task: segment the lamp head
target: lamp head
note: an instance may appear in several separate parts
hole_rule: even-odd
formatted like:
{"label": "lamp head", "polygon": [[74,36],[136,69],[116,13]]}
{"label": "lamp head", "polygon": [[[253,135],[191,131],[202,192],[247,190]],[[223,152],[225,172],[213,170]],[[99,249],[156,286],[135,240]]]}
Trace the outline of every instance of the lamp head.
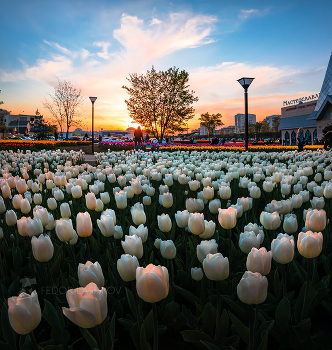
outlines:
{"label": "lamp head", "polygon": [[250,78],[244,77],[242,78],[237,80],[241,85],[244,89],[247,89],[255,78]]}
{"label": "lamp head", "polygon": [[96,101],[97,97],[89,97],[92,103],[93,105],[95,101]]}

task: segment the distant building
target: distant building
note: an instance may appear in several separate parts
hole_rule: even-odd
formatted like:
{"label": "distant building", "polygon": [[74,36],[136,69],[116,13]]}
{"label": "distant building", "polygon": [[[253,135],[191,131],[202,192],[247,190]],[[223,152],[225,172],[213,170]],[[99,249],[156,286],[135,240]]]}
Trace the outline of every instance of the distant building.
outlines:
{"label": "distant building", "polygon": [[4,125],[10,128],[16,129],[17,132],[21,134],[32,132],[34,127],[34,123],[38,120],[42,120],[44,116],[40,115],[25,115],[21,114],[17,115],[12,115],[11,112],[6,110],[0,109],[0,114],[2,117],[2,121]]}
{"label": "distant building", "polygon": [[[235,115],[235,131],[237,134],[242,133],[244,133],[245,129],[245,114],[239,114]],[[256,115],[254,114],[248,114],[248,122],[249,124],[253,124],[256,123]]]}
{"label": "distant building", "polygon": [[[304,128],[304,132],[307,142],[313,144],[317,139],[321,140],[323,137],[323,129],[332,123],[332,53],[327,67],[325,76],[318,99],[312,100],[319,95],[318,94],[296,100],[283,102],[286,107],[281,108],[281,119],[279,129],[282,135],[282,138],[287,145],[297,145],[297,132],[300,127]],[[302,101],[309,101],[310,101],[305,103]]]}
{"label": "distant building", "polygon": [[273,124],[273,119],[276,117],[282,117],[279,115],[272,115],[267,117],[261,122],[267,122],[269,123],[269,127],[272,128]]}
{"label": "distant building", "polygon": [[230,126],[221,128],[220,131],[222,131],[224,135],[228,135],[236,133],[235,132],[235,126],[233,125]]}

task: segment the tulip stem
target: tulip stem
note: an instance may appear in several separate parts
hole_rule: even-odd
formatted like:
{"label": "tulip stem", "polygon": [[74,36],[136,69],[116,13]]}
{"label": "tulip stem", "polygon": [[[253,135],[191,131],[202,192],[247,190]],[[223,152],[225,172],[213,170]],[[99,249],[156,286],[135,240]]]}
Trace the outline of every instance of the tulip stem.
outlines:
{"label": "tulip stem", "polygon": [[185,252],[185,266],[188,267],[189,267],[188,264],[188,255],[187,251],[188,239],[188,233],[184,228],[185,242],[185,246],[184,244]]}
{"label": "tulip stem", "polygon": [[33,346],[35,350],[39,350],[39,347],[35,338],[33,331],[32,331],[28,334],[30,334],[30,336]]}
{"label": "tulip stem", "polygon": [[255,313],[254,326],[253,331],[254,329],[254,335],[256,332],[258,324],[259,308],[259,304],[256,304],[255,307]]}
{"label": "tulip stem", "polygon": [[210,280],[210,303],[212,307],[213,305],[213,280]]}
{"label": "tulip stem", "polygon": [[283,292],[283,296],[285,299],[287,295],[286,280],[286,264],[282,264],[282,276]]}
{"label": "tulip stem", "polygon": [[305,291],[304,297],[302,310],[301,317],[301,321],[303,320],[306,308],[308,294],[309,290],[310,282],[310,275],[311,271],[312,259],[311,258],[307,258],[307,277]]}
{"label": "tulip stem", "polygon": [[76,265],[76,260],[73,248],[71,244],[69,243],[71,242],[67,242],[69,246],[70,251],[74,264],[75,267]]}
{"label": "tulip stem", "polygon": [[154,322],[154,341],[153,350],[158,350],[158,316],[156,303],[152,303],[153,314]]}
{"label": "tulip stem", "polygon": [[97,326],[96,326],[92,328],[91,329],[91,330],[97,342],[99,350],[103,350],[103,346],[101,340]]}
{"label": "tulip stem", "polygon": [[248,350],[253,350],[254,348],[254,319],[253,306],[251,303],[249,306],[248,304],[249,316],[249,345]]}
{"label": "tulip stem", "polygon": [[86,237],[85,236],[85,241],[87,248],[88,258],[91,262],[91,255],[89,246],[88,242],[88,238]]}
{"label": "tulip stem", "polygon": [[216,286],[217,300],[217,304],[216,321],[215,339],[216,340],[217,340],[219,336],[219,326],[218,328],[220,318],[221,308],[221,303],[220,286],[220,281],[216,281]]}
{"label": "tulip stem", "polygon": [[229,270],[231,271],[232,251],[232,244],[231,237],[232,233],[231,229],[228,230],[229,242]]}

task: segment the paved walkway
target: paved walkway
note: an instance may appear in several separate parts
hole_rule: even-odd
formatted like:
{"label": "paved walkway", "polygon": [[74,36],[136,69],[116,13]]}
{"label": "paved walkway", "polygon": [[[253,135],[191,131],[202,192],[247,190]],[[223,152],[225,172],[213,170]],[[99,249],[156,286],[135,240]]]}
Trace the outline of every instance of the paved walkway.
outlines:
{"label": "paved walkway", "polygon": [[91,154],[84,154],[84,160],[85,162],[95,164],[95,156]]}

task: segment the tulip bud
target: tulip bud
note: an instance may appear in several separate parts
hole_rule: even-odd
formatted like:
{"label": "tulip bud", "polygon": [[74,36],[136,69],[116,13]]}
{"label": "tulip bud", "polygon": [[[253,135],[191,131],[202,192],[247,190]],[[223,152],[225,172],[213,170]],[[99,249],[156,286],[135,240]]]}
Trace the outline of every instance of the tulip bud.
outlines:
{"label": "tulip bud", "polygon": [[221,253],[218,253],[214,254],[208,254],[203,261],[203,269],[206,276],[209,280],[220,281],[226,279],[229,275],[229,262],[227,257],[225,257],[225,259]]}
{"label": "tulip bud", "polygon": [[137,267],[136,272],[136,286],[137,292],[140,298],[147,302],[151,303],[155,303],[167,297],[169,288],[169,276],[168,271],[166,267],[158,266],[152,265],[154,264],[150,264],[145,268],[141,267]]}
{"label": "tulip bud", "polygon": [[48,208],[51,210],[56,210],[57,206],[57,200],[56,202],[55,198],[48,198],[47,201]]}
{"label": "tulip bud", "polygon": [[272,241],[271,246],[272,256],[274,260],[281,264],[286,264],[292,261],[294,256],[294,241],[293,236],[290,236],[286,234],[280,234],[282,233],[278,234],[277,238]]}
{"label": "tulip bud", "polygon": [[6,224],[9,226],[14,226],[17,222],[17,218],[16,213],[12,210],[7,210],[6,212],[5,221],[6,219]]}
{"label": "tulip bud", "polygon": [[114,234],[115,230],[115,228],[113,216],[107,215],[102,215],[100,219],[101,220],[97,219],[97,224],[102,234],[106,237],[110,237]]}
{"label": "tulip bud", "polygon": [[24,179],[20,179],[16,181],[16,190],[21,194],[23,194],[28,190],[26,182]]}
{"label": "tulip bud", "polygon": [[221,203],[219,199],[214,199],[209,202],[209,209],[212,214],[218,214],[218,209],[221,208]]}
{"label": "tulip bud", "polygon": [[230,198],[231,196],[231,188],[228,186],[221,186],[219,189],[219,195],[222,199],[226,199],[226,200]]}
{"label": "tulip bud", "polygon": [[121,239],[123,236],[123,231],[121,226],[115,226],[114,238],[117,239]]}
{"label": "tulip bud", "polygon": [[199,235],[203,234],[205,230],[204,215],[205,214],[195,213],[190,213],[188,223],[188,227],[191,233],[196,234],[194,235]]}
{"label": "tulip bud", "polygon": [[61,217],[64,219],[69,219],[71,215],[71,211],[68,203],[63,203],[60,205],[60,209]]}
{"label": "tulip bud", "polygon": [[261,194],[261,191],[259,187],[258,186],[254,186],[250,188],[249,193],[250,191],[250,196],[255,199],[256,199],[260,198]]}
{"label": "tulip bud", "polygon": [[136,203],[132,208],[131,206],[131,211],[132,219],[135,225],[145,224],[146,220],[146,216],[144,210],[143,204],[139,203]]}
{"label": "tulip bud", "polygon": [[159,195],[159,204],[166,208],[170,208],[173,204],[173,198],[172,193],[168,193],[169,192]]}
{"label": "tulip bud", "polygon": [[117,265],[117,269],[119,273],[122,280],[126,282],[133,281],[136,279],[136,270],[139,266],[139,264],[138,260],[136,256],[132,256],[128,254],[123,254],[119,260],[118,258]]}
{"label": "tulip bud", "polygon": [[161,214],[163,215],[158,216],[160,215],[157,216],[158,224],[159,229],[163,232],[167,232],[171,231],[172,227],[172,223],[170,218],[168,214]]}
{"label": "tulip bud", "polygon": [[197,191],[200,187],[200,182],[196,180],[192,180],[188,182],[189,187],[191,191]]}
{"label": "tulip bud", "polygon": [[175,219],[177,224],[180,228],[184,228],[188,226],[189,214],[190,213],[186,210],[182,211],[177,211],[177,213],[175,213]]}
{"label": "tulip bud", "polygon": [[1,198],[0,200],[0,214],[4,214],[2,213],[6,212],[6,207],[4,202]]}
{"label": "tulip bud", "polygon": [[162,241],[162,239],[158,238],[156,240],[155,238],[154,246],[159,250],[160,249],[160,245]]}
{"label": "tulip bud", "polygon": [[37,239],[35,236],[32,237],[31,242],[33,255],[36,260],[40,262],[47,262],[52,259],[54,251],[54,247],[52,242],[49,236],[41,234]]}
{"label": "tulip bud", "polygon": [[193,267],[195,268],[191,268],[191,277],[194,279],[192,280],[198,281],[202,280],[203,276],[203,272],[201,268]]}
{"label": "tulip bud", "polygon": [[23,199],[22,195],[18,194],[19,195],[15,195],[13,198],[13,201],[12,199],[14,209],[18,210],[19,209],[20,209],[21,202]]}
{"label": "tulip bud", "polygon": [[226,209],[219,209],[219,213],[218,220],[221,226],[225,229],[231,229],[235,227],[236,226],[237,218],[237,209],[232,208],[234,207],[230,207]]}
{"label": "tulip bud", "polygon": [[281,220],[278,212],[268,213],[264,211],[263,211],[260,216],[260,221],[264,228],[268,230],[276,230],[280,225]]}
{"label": "tulip bud", "polygon": [[144,196],[143,199],[143,205],[147,206],[150,205],[151,205],[151,197],[147,196]]}
{"label": "tulip bud", "polygon": [[254,247],[258,249],[264,238],[264,237],[265,236],[260,233],[256,236],[255,232],[253,231],[244,231],[244,232],[240,234],[239,241],[239,246],[242,252],[246,254],[248,254],[251,250]]}
{"label": "tulip bud", "polygon": [[53,215],[49,213],[48,216],[49,216],[49,220],[47,226],[45,226],[45,229],[49,231],[53,230],[55,227],[55,221]]}
{"label": "tulip bud", "polygon": [[197,246],[197,254],[198,260],[202,263],[205,258],[208,254],[215,254],[217,253],[218,245],[215,239],[213,239],[209,241],[203,241],[198,245]]}
{"label": "tulip bud", "polygon": [[100,198],[104,205],[105,203],[105,205],[108,204],[110,201],[110,197],[108,192],[103,192],[105,193],[100,193]]}
{"label": "tulip bud", "polygon": [[295,214],[289,214],[284,216],[283,228],[286,234],[292,234],[296,232],[298,228],[297,218]]}
{"label": "tulip bud", "polygon": [[58,189],[59,190],[54,191],[54,197],[58,202],[63,200],[64,198],[64,194],[62,190]]}
{"label": "tulip bud", "polygon": [[78,186],[73,186],[71,189],[71,194],[73,198],[77,199],[82,197],[82,190],[81,186],[77,185]]}
{"label": "tulip bud", "polygon": [[310,231],[315,232],[320,232],[324,230],[326,226],[326,212],[323,210],[319,210],[315,209],[307,212],[305,221],[306,225]]}
{"label": "tulip bud", "polygon": [[17,220],[17,224],[18,232],[21,236],[25,237],[28,236],[27,229],[27,223],[30,218],[22,217],[21,219]]}
{"label": "tulip bud", "polygon": [[[68,290],[66,294],[67,299],[70,309],[63,307],[63,312],[66,317],[81,328],[92,328],[102,323],[106,317],[108,312],[107,301],[107,293],[105,288],[103,286],[100,291],[95,283],[90,283],[84,288],[82,287],[75,289]],[[93,301],[93,307],[91,307],[91,301]]]}
{"label": "tulip bud", "polygon": [[[16,333],[23,335],[30,333],[38,326],[41,320],[41,311],[38,299],[37,291],[33,291],[30,295],[26,293],[22,293],[17,297],[12,297],[8,299],[8,311],[9,321],[12,327]],[[24,322],[21,321],[24,320]]]}
{"label": "tulip bud", "polygon": [[129,235],[131,236],[136,235],[141,238],[143,244],[147,240],[148,234],[148,228],[142,224],[140,225],[139,225],[137,229],[133,226],[130,226],[129,231]]}
{"label": "tulip bud", "polygon": [[257,272],[264,276],[268,274],[269,273],[271,269],[272,251],[267,252],[266,247],[259,248],[261,249],[252,248],[250,252],[247,257],[247,260],[246,265],[248,270],[253,272]]}
{"label": "tulip bud", "polygon": [[298,236],[297,247],[299,252],[303,257],[308,258],[314,258],[318,256],[321,252],[322,250],[323,240],[323,236],[321,232],[316,232],[308,231],[306,232],[300,232]]}
{"label": "tulip bud", "polygon": [[74,236],[74,230],[73,225],[71,220],[60,219],[55,221],[55,232],[61,242],[67,242],[71,240]]}
{"label": "tulip bud", "polygon": [[47,209],[41,206],[36,206],[33,210],[33,216],[41,221],[43,227],[47,226],[49,219],[48,213]]}
{"label": "tulip bud", "polygon": [[96,206],[95,211],[98,212],[102,212],[104,208],[104,205],[101,199],[97,199],[96,202]]}
{"label": "tulip bud", "polygon": [[81,237],[87,237],[91,235],[92,233],[92,224],[90,214],[87,212],[83,213],[78,213],[77,217],[76,218],[76,228],[77,234]]}
{"label": "tulip bud", "polygon": [[28,198],[23,198],[25,199],[22,199],[20,207],[22,213],[24,214],[28,214],[31,210],[31,208]]}
{"label": "tulip bud", "polygon": [[160,244],[160,251],[162,256],[166,259],[174,259],[176,255],[176,248],[172,240],[165,240],[167,241],[162,241]]}
{"label": "tulip bud", "polygon": [[115,193],[115,198],[117,207],[120,209],[125,209],[127,206],[127,200],[126,193],[124,191],[120,191],[120,192]]}
{"label": "tulip bud", "polygon": [[268,282],[266,277],[257,272],[254,273],[250,271],[246,271],[240,281],[237,287],[237,294],[239,298],[242,302],[250,305],[253,304],[258,304],[262,303],[266,300],[267,294]]}
{"label": "tulip bud", "polygon": [[85,287],[90,283],[92,282],[96,284],[98,288],[100,288],[104,286],[104,277],[101,266],[100,265],[97,261],[94,263],[88,261],[84,264],[80,263],[78,267],[78,275],[79,283],[81,287]]}
{"label": "tulip bud", "polygon": [[32,219],[28,218],[26,226],[28,235],[29,237],[36,236],[41,235],[39,234],[43,233],[43,226],[41,220],[35,217]]}
{"label": "tulip bud", "polygon": [[143,247],[141,238],[136,235],[130,236],[125,235],[125,241],[121,241],[122,246],[126,254],[129,254],[135,256],[139,259],[143,256]]}
{"label": "tulip bud", "polygon": [[94,193],[92,192],[90,192],[85,195],[86,203],[86,205],[89,210],[95,210],[97,205],[97,201]]}
{"label": "tulip bud", "polygon": [[215,221],[214,223],[211,219],[209,222],[205,220],[204,219],[204,224],[205,228],[204,232],[200,235],[198,236],[203,239],[208,239],[212,237],[214,235],[216,226]]}
{"label": "tulip bud", "polygon": [[33,200],[36,205],[40,205],[42,202],[42,195],[39,193],[35,193],[33,199]]}

